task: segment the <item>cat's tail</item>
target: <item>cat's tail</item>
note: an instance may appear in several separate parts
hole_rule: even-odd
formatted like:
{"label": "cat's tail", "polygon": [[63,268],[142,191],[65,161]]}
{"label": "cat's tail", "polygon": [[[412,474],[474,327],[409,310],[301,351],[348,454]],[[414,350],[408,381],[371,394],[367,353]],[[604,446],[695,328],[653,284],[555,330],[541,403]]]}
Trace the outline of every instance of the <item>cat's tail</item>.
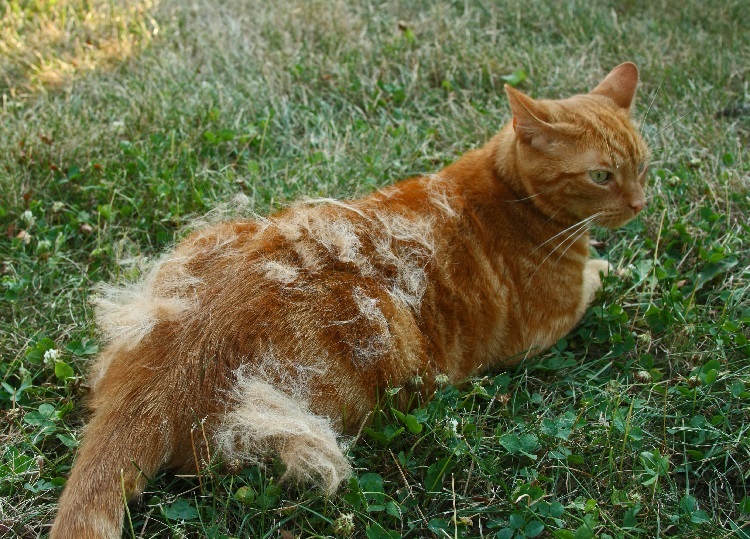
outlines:
{"label": "cat's tail", "polygon": [[111,405],[108,409],[98,410],[87,427],[83,442],[79,449],[75,464],[59,502],[58,512],[50,534],[50,539],[120,539],[127,501],[141,494],[147,481],[164,463],[168,455],[168,445],[171,438],[168,425],[143,412],[134,417]]}

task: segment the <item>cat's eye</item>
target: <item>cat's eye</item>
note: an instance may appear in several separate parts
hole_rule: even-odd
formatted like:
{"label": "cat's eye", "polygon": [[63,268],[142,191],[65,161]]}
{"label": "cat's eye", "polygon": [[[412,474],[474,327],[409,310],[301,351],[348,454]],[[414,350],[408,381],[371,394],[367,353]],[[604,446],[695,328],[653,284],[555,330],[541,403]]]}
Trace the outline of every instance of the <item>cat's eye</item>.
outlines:
{"label": "cat's eye", "polygon": [[589,171],[589,175],[592,181],[598,184],[602,184],[607,182],[611,178],[611,173],[605,170],[593,170]]}
{"label": "cat's eye", "polygon": [[646,164],[643,162],[638,164],[637,169],[638,174],[641,174],[644,170],[646,168]]}

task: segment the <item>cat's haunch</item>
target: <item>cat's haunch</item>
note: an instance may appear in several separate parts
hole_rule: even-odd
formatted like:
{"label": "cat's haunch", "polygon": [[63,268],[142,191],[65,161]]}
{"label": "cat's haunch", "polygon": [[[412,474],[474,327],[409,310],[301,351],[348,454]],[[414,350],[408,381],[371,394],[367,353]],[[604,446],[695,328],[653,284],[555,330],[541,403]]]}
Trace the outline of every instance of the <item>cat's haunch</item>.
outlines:
{"label": "cat's haunch", "polygon": [[51,539],[120,538],[125,507],[123,499],[140,495],[147,479],[163,467],[194,474],[217,456],[227,461],[252,462],[273,451],[286,463],[287,475],[314,481],[330,494],[350,472],[341,436],[358,431],[384,390],[421,376],[425,393],[434,390],[436,376],[456,382],[482,370],[510,365],[547,349],[576,325],[601,285],[600,274],[610,269],[604,260],[589,260],[589,225],[620,226],[635,217],[645,206],[644,185],[649,152],[629,116],[638,81],[637,66],[627,62],[615,68],[592,92],[562,100],[536,100],[506,86],[513,119],[489,142],[437,173],[408,179],[359,200],[307,200],[270,216],[201,226],[162,258],[137,284],[102,288],[95,302],[97,322],[107,344],[91,369],[89,406],[93,410],[51,532]]}

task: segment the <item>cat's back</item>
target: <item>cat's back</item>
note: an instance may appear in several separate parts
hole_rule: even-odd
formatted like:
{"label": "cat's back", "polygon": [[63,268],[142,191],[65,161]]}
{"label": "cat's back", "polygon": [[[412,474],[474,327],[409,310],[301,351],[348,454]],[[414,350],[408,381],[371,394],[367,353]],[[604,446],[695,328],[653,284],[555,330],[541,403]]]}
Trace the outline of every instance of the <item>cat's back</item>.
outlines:
{"label": "cat's back", "polygon": [[[426,349],[419,320],[432,268],[441,265],[444,249],[459,221],[460,207],[448,184],[437,178],[426,177],[407,181],[360,200],[343,202],[330,199],[303,201],[268,217],[215,223],[194,231],[125,294],[121,290],[98,304],[99,325],[108,333],[110,345],[101,356],[102,372],[108,368],[108,357],[124,346],[155,352],[134,354],[143,363],[166,362],[162,348],[170,348],[168,363],[183,371],[187,368],[225,378],[244,361],[259,365],[278,363],[338,370],[340,375],[368,375],[383,383],[417,370]],[[138,313],[139,318],[123,328],[124,313]],[[114,319],[119,326],[107,325]]]}

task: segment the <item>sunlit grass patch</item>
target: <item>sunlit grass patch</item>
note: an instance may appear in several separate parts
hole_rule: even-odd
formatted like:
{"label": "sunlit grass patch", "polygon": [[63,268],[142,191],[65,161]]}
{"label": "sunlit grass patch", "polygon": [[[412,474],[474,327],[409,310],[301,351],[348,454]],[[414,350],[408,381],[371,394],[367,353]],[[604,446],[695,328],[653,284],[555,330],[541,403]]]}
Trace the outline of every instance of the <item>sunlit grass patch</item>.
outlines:
{"label": "sunlit grass patch", "polygon": [[150,14],[158,0],[123,0],[115,2],[108,0],[11,0],[5,3],[0,21],[0,92],[9,92],[12,98],[35,90],[59,88],[69,85],[75,76],[99,68],[110,68],[149,44],[158,32],[158,26]]}

